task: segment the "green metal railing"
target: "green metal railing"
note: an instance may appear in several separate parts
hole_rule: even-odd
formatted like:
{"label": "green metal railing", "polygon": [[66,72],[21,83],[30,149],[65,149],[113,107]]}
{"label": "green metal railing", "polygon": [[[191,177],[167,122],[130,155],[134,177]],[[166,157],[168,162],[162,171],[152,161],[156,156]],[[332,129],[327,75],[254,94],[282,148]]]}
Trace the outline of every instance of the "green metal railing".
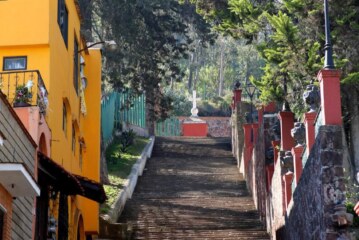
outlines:
{"label": "green metal railing", "polygon": [[146,123],[145,114],[145,93],[137,97],[132,96],[128,90],[123,92],[114,92],[104,97],[103,98],[101,104],[101,127],[103,139],[105,143],[109,141],[112,137],[114,129],[119,129],[124,122],[129,124],[136,125],[140,127],[145,128]]}
{"label": "green metal railing", "polygon": [[113,93],[109,95],[104,97],[103,98],[101,102],[101,126],[102,136],[105,143],[107,143],[112,137],[115,125],[115,113],[116,93]]}
{"label": "green metal railing", "polygon": [[117,93],[116,110],[116,120],[115,125],[120,124],[124,122],[144,128],[145,128],[146,123],[145,118],[145,95],[143,94],[139,96],[135,97],[133,97],[129,91],[126,91],[121,93]]}
{"label": "green metal railing", "polygon": [[181,134],[181,125],[179,119],[175,117],[171,117],[163,121],[156,122],[155,133],[156,136],[180,136]]}

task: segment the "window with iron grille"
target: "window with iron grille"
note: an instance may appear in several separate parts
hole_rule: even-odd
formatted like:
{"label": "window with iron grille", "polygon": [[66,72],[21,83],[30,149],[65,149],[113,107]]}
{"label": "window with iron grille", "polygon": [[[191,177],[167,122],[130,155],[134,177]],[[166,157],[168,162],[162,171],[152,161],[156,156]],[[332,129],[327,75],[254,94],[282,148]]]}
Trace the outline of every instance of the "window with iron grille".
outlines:
{"label": "window with iron grille", "polygon": [[60,28],[61,33],[63,37],[66,47],[68,46],[68,11],[66,7],[65,0],[58,0],[58,24]]}

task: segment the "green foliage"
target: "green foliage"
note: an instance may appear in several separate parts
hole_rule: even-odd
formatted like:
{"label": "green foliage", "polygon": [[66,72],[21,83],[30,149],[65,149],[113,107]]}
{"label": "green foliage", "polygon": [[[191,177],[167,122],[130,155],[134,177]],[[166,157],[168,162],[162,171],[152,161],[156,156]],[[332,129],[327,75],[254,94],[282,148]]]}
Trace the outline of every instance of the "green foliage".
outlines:
{"label": "green foliage", "polygon": [[134,144],[134,140],[136,136],[135,132],[131,129],[130,129],[127,131],[122,132],[120,136],[115,140],[118,141],[120,144],[120,149],[122,153],[127,153],[129,147]]}
{"label": "green foliage", "polygon": [[214,97],[211,101],[206,100],[200,101],[199,102],[197,107],[199,111],[199,116],[230,116],[231,112],[230,104],[228,96],[224,98],[216,96],[218,97]]}
{"label": "green foliage", "polygon": [[347,212],[348,213],[352,214],[354,218],[353,219],[353,225],[351,226],[355,227],[359,227],[359,217],[355,212],[354,210],[355,204],[354,204],[350,202],[346,202],[346,206]]}
{"label": "green foliage", "polygon": [[126,87],[132,89],[134,95],[146,91],[146,102],[148,106],[147,120],[152,121],[166,117],[171,106],[171,98],[166,97],[162,91],[161,86],[165,86],[172,82],[180,81],[184,73],[179,67],[179,62],[183,59],[187,58],[189,53],[193,51],[192,44],[195,40],[200,40],[204,46],[213,39],[213,35],[208,24],[196,13],[195,7],[185,1],[181,5],[175,0],[164,1],[160,0],[106,0],[92,1],[80,0],[80,4],[85,13],[83,34],[90,32],[93,40],[114,39],[119,47],[114,51],[103,51],[106,59],[104,66],[104,90],[110,86],[116,90],[121,90]]}
{"label": "green foliage", "polygon": [[167,96],[171,97],[172,101],[172,110],[170,113],[171,116],[185,116],[189,114],[192,107],[192,103],[193,102],[189,101],[187,94],[186,96],[186,92],[181,92],[168,89],[165,93]]}
{"label": "green foliage", "polygon": [[[215,29],[237,38],[246,39],[248,43],[254,43],[265,61],[264,72],[263,76],[255,76],[256,84],[260,89],[262,94],[261,99],[264,103],[275,100],[280,101],[287,100],[298,115],[305,109],[301,96],[307,84],[316,77],[317,73],[323,66],[324,47],[323,2],[311,0],[285,0],[277,2],[266,0],[262,1],[236,0],[221,1],[209,0],[192,0],[199,12],[209,21],[213,24]],[[352,0],[344,0],[342,1],[330,1],[330,14],[332,37],[334,48],[336,66],[342,70],[344,78],[343,83],[348,84],[356,84],[357,80],[356,72],[359,72],[359,50],[356,45],[359,40],[357,32],[359,28],[358,20],[359,12],[358,4]]]}
{"label": "green foliage", "polygon": [[16,87],[15,96],[14,102],[17,103],[30,103],[32,98],[32,95],[28,88],[24,85],[19,85]]}
{"label": "green foliage", "polygon": [[356,73],[352,73],[347,76],[347,77],[342,80],[342,83],[345,84],[351,85],[353,84],[358,85],[359,83],[359,72],[354,72]]}
{"label": "green foliage", "polygon": [[[107,198],[105,204],[101,205],[101,213],[107,213],[117,198],[119,193],[123,187],[126,180],[131,171],[132,167],[140,156],[142,152],[146,145],[149,141],[148,139],[136,137],[135,144],[129,147],[127,153],[122,153],[120,149],[121,149],[121,145],[118,141],[114,141],[106,150],[106,157],[108,169],[110,184],[104,186]],[[120,156],[116,160],[112,160],[111,156]]]}

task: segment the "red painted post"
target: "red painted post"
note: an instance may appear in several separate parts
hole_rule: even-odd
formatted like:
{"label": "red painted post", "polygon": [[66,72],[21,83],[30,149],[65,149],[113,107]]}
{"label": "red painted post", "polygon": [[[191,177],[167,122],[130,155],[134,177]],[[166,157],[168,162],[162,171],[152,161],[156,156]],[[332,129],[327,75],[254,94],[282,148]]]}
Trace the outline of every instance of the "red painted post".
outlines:
{"label": "red painted post", "polygon": [[304,147],[300,145],[297,146],[293,148],[292,149],[293,160],[294,170],[295,181],[296,185],[297,185],[301,176],[303,168],[302,163],[302,154],[304,150]]}
{"label": "red painted post", "polygon": [[279,112],[278,116],[279,116],[280,123],[281,129],[281,150],[284,151],[290,151],[294,145],[294,140],[292,136],[291,135],[291,129],[294,128],[294,114],[291,112]]}
{"label": "red painted post", "polygon": [[304,114],[304,122],[306,130],[306,152],[307,156],[309,156],[311,149],[315,141],[315,129],[314,122],[317,115],[317,113],[315,112],[309,112]]}
{"label": "red painted post", "polygon": [[278,159],[279,151],[279,147],[280,141],[272,141],[272,145],[274,154],[274,167],[276,164]]}
{"label": "red painted post", "polygon": [[244,136],[244,148],[245,146],[244,153],[244,170],[247,175],[247,169],[251,156],[251,149],[253,148],[253,144],[251,140],[251,138],[252,124],[250,124],[246,123],[248,124],[243,124]]}
{"label": "red painted post", "polygon": [[266,106],[264,108],[264,112],[275,113],[276,111],[276,106],[275,102],[272,102],[270,103]]}
{"label": "red painted post", "polygon": [[320,84],[321,104],[322,110],[321,108],[323,119],[323,125],[342,125],[341,112],[341,107],[340,84],[340,70],[334,70],[322,69],[318,75],[318,80]]}
{"label": "red painted post", "polygon": [[242,89],[237,89],[233,91],[234,97],[234,101],[236,107],[237,105],[237,104],[241,102],[241,99]]}
{"label": "red painted post", "polygon": [[285,198],[285,206],[284,213],[286,210],[287,209],[292,197],[292,186],[293,176],[293,172],[287,172],[283,177],[284,184]]}

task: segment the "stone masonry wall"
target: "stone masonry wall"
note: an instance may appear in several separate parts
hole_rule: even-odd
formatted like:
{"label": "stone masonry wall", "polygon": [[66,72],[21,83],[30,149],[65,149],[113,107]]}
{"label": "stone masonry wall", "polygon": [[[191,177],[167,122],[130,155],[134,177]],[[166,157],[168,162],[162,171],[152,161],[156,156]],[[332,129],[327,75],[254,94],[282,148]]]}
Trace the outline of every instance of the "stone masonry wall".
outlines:
{"label": "stone masonry wall", "polygon": [[292,206],[288,210],[285,229],[287,239],[295,240],[310,239],[344,239],[345,229],[340,229],[337,224],[333,219],[336,212],[335,208],[344,202],[345,198],[345,188],[343,168],[343,160],[342,131],[340,126],[321,126],[317,138],[302,174],[293,196]]}
{"label": "stone masonry wall", "polygon": [[[270,187],[267,191],[267,180],[266,166],[273,165],[273,153],[266,156],[270,146],[268,137],[272,134],[270,129],[275,125],[275,114],[268,119],[264,118],[264,122],[259,127],[257,141],[253,145],[253,150],[249,160],[247,169],[242,169],[247,182],[248,189],[252,194],[254,201],[262,219],[267,224],[267,230],[271,235],[272,240],[296,240],[311,239],[322,240],[347,239],[345,225],[351,221],[351,217],[346,214],[344,202],[345,198],[345,181],[343,166],[343,153],[342,130],[340,126],[321,126],[306,164],[287,209],[286,210],[283,175],[289,171],[283,165],[281,157],[285,152],[280,152],[274,168],[273,176],[270,182]],[[236,110],[232,119],[234,124],[232,137],[233,153],[240,164],[245,157],[246,147],[242,142],[249,137],[243,135],[243,131],[237,131],[242,128],[243,122],[237,120],[241,118],[241,112]],[[237,149],[242,146],[242,150]]]}

